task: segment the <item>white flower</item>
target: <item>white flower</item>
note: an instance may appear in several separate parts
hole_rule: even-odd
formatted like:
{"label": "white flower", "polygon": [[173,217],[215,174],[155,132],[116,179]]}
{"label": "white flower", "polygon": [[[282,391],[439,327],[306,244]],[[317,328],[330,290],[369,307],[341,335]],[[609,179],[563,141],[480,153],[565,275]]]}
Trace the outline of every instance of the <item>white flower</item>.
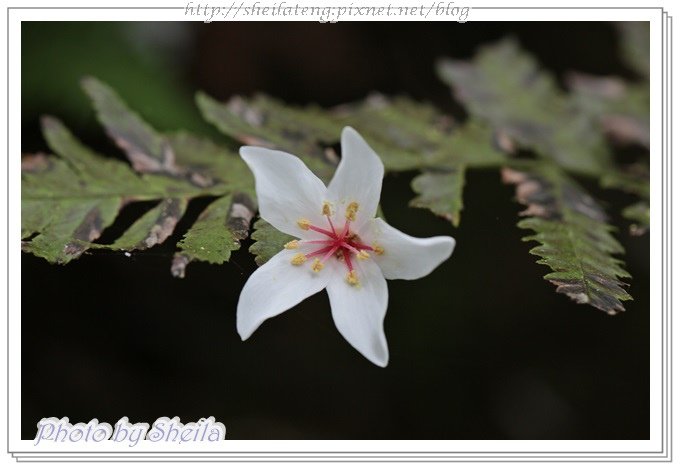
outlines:
{"label": "white flower", "polygon": [[277,254],[253,273],[242,290],[237,307],[237,330],[244,341],[267,319],[278,315],[325,288],[328,292],[333,319],[339,331],[348,342],[373,363],[383,367],[388,364],[388,350],[383,328],[388,299],[387,279],[416,279],[425,276],[451,255],[456,241],[452,237],[443,236],[421,239],[406,235],[375,216],[379,202],[384,171],[381,160],[354,129],[345,126],[341,137],[342,157],[335,174],[328,187],[308,169],[300,159],[288,153],[256,147],[242,147],[239,152],[255,176],[260,216],[280,231],[298,238],[288,244]]}

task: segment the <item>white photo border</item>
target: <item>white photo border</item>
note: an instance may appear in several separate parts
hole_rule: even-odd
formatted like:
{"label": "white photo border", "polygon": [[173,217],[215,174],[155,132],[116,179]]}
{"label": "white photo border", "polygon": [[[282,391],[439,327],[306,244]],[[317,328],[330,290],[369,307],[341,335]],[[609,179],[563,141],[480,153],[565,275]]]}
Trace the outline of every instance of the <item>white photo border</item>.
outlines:
{"label": "white photo border", "polygon": [[[74,21],[184,21],[184,6],[55,7],[43,2],[42,7],[7,6],[7,34],[7,123],[4,129],[7,146],[6,181],[6,220],[7,268],[3,284],[7,301],[7,321],[5,335],[7,339],[7,452],[19,462],[123,461],[128,462],[214,461],[229,462],[305,462],[340,461],[365,462],[458,462],[475,461],[498,462],[532,462],[577,461],[582,462],[671,461],[672,411],[671,353],[672,337],[672,179],[671,139],[672,19],[662,7],[535,7],[471,6],[468,22],[489,21],[496,15],[507,21],[543,21],[559,12],[559,21],[571,21],[575,17],[585,21],[621,20],[650,22],[650,129],[659,131],[650,134],[651,223],[650,232],[650,343],[650,439],[646,441],[360,441],[349,440],[329,441],[254,441],[226,440],[217,444],[199,444],[189,450],[176,451],[177,445],[141,442],[137,451],[129,451],[111,442],[99,443],[97,453],[91,443],[34,447],[32,441],[20,440],[21,384],[20,354],[21,350],[21,270],[19,246],[20,206],[20,160],[12,157],[21,154],[21,95],[20,91],[21,57],[21,21]],[[338,1],[315,1],[300,0],[300,4],[343,4]]]}

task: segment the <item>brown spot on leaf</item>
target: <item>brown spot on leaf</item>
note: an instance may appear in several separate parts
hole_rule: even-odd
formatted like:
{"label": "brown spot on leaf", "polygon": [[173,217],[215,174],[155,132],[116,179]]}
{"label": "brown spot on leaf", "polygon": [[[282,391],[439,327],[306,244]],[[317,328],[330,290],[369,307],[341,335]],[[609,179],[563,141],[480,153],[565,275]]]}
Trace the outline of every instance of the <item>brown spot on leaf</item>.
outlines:
{"label": "brown spot on leaf", "polygon": [[[621,144],[636,143],[649,147],[650,141],[648,119],[640,119],[636,116],[607,112],[598,119],[605,134],[614,141]],[[569,88],[581,94],[587,99],[602,100],[613,102],[624,100],[629,91],[625,82],[616,77],[598,77],[576,73],[571,73],[567,78],[567,84]]]}
{"label": "brown spot on leaf", "polygon": [[600,122],[606,134],[615,141],[622,144],[634,143],[638,143],[648,148],[650,144],[649,127],[649,122],[644,122],[631,116],[611,114],[602,117]]}
{"label": "brown spot on leaf", "polygon": [[89,244],[80,240],[72,240],[64,246],[63,252],[68,257],[65,259],[72,258],[77,258],[89,248]]}
{"label": "brown spot on leaf", "polygon": [[597,202],[590,196],[579,188],[571,185],[564,185],[562,189],[563,192],[562,197],[567,205],[573,210],[591,219],[603,222],[607,221],[607,215]]}
{"label": "brown spot on leaf", "polygon": [[140,146],[132,140],[128,139],[126,136],[109,131],[110,135],[115,142],[127,155],[134,169],[139,172],[144,173],[165,173],[175,175],[179,175],[179,170],[175,163],[175,158],[174,151],[167,142],[162,142],[160,155],[156,156],[150,154],[147,149]]}
{"label": "brown spot on leaf", "polygon": [[185,278],[186,270],[187,265],[190,263],[191,259],[186,255],[182,253],[175,253],[173,257],[171,268],[171,274],[176,278],[183,279]]}
{"label": "brown spot on leaf", "polygon": [[601,97],[610,100],[615,100],[623,98],[627,91],[625,83],[619,77],[600,77],[574,72],[567,74],[566,81],[567,87],[587,95]]}
{"label": "brown spot on leaf", "polygon": [[557,208],[555,197],[552,193],[552,185],[544,179],[536,175],[532,175],[506,167],[501,169],[501,174],[503,183],[516,185],[516,197],[519,202],[528,207],[519,215],[526,216],[536,216],[545,219],[559,219],[561,216]]}
{"label": "brown spot on leaf", "polygon": [[244,98],[240,96],[234,96],[227,102],[227,109],[233,114],[241,118],[248,124],[254,127],[262,127],[265,122],[265,115],[263,111],[250,106]]}
{"label": "brown spot on leaf", "polygon": [[611,315],[624,310],[622,302],[631,298],[624,288],[625,284],[619,279],[628,275],[621,267],[623,263],[612,256],[623,250],[610,233],[611,229],[606,223],[606,214],[596,201],[566,175],[538,169],[532,173],[503,167],[502,178],[505,183],[515,184],[517,200],[528,207],[520,215],[533,217],[522,223],[539,235],[527,238],[541,243],[530,251],[541,258],[537,263],[549,266],[552,272],[544,277],[557,286],[556,290],[578,303],[588,304]]}
{"label": "brown spot on leaf", "polygon": [[93,207],[85,216],[80,224],[73,233],[72,238],[63,248],[63,252],[67,258],[77,258],[87,250],[90,246],[90,242],[96,240],[101,235],[103,223],[99,207]]}
{"label": "brown spot on leaf", "polygon": [[235,194],[232,199],[232,203],[227,216],[226,226],[230,229],[237,239],[244,239],[248,236],[251,221],[255,213],[256,208],[254,203],[246,194]]}
{"label": "brown spot on leaf", "polygon": [[201,170],[189,169],[187,172],[188,180],[194,185],[202,188],[206,188],[215,185],[215,180],[209,175]]}
{"label": "brown spot on leaf", "polygon": [[203,171],[199,169],[190,168],[178,166],[176,162],[175,152],[168,142],[163,141],[162,145],[161,158],[158,159],[135,146],[131,143],[119,137],[114,137],[115,143],[126,152],[135,170],[141,173],[152,173],[161,174],[174,177],[181,179],[185,179],[195,186],[202,188],[206,188],[216,184],[215,180]]}
{"label": "brown spot on leaf", "polygon": [[184,179],[199,187],[206,187],[214,184],[213,180],[190,169],[177,165],[175,151],[166,136],[157,132],[138,115],[129,109],[117,94],[107,85],[92,77],[85,77],[82,81],[82,86],[91,99],[97,112],[99,121],[105,126],[106,132],[124,152],[135,170],[141,173],[156,173]]}
{"label": "brown spot on leaf", "polygon": [[[563,204],[573,211],[592,219],[603,222],[607,221],[606,213],[595,200],[579,188],[571,184],[565,183],[560,188],[561,193],[557,194],[558,189],[547,179],[539,175],[519,171],[506,167],[501,170],[502,179],[505,184],[516,184],[516,197],[519,202],[527,206],[527,209],[520,214],[526,216],[535,216],[547,219],[561,219],[563,209],[559,206]],[[561,202],[557,201],[558,196]]]}
{"label": "brown spot on leaf", "polygon": [[[590,276],[586,281],[588,288],[584,291],[584,281],[569,278],[557,279],[550,279],[550,282],[557,286],[556,291],[566,295],[579,304],[589,304],[596,308],[605,312],[610,315],[614,315],[625,310],[622,302],[610,293],[611,291],[620,292],[623,296],[628,297],[628,295],[620,286],[621,282],[614,282],[610,279],[606,279],[600,276]],[[600,291],[593,288],[593,284],[599,284],[609,292]]]}
{"label": "brown spot on leaf", "polygon": [[26,154],[22,155],[21,162],[21,168],[22,172],[30,172],[35,173],[45,171],[51,169],[51,164],[47,155],[43,153],[36,153],[34,154]]}
{"label": "brown spot on leaf", "polygon": [[518,148],[516,143],[512,136],[508,132],[503,129],[496,129],[493,135],[493,141],[494,147],[506,153],[510,154],[514,154]]}
{"label": "brown spot on leaf", "polygon": [[93,207],[87,214],[79,226],[75,231],[73,235],[74,239],[88,242],[93,241],[99,237],[101,233],[103,223],[100,210],[98,207]]}
{"label": "brown spot on leaf", "polygon": [[164,206],[160,214],[155,223],[151,228],[147,236],[142,243],[144,248],[149,248],[157,244],[163,243],[172,233],[183,212],[183,205],[181,200],[177,199],[167,199],[162,202]]}

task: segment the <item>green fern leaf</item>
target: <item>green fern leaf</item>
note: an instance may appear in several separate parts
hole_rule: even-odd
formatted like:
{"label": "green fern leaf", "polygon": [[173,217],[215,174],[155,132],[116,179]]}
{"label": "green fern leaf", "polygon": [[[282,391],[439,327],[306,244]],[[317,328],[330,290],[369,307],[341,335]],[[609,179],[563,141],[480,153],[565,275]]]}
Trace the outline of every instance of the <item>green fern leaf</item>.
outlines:
{"label": "green fern leaf", "polygon": [[205,119],[214,125],[222,132],[245,145],[254,145],[280,149],[300,157],[315,174],[326,181],[332,176],[337,158],[325,150],[320,142],[334,142],[338,136],[335,128],[318,107],[310,107],[302,109],[289,107],[269,97],[259,95],[249,102],[240,97],[235,97],[226,103],[221,103],[200,92],[196,96],[197,104]]}
{"label": "green fern leaf", "polygon": [[258,265],[262,265],[283,249],[285,244],[293,239],[293,237],[284,233],[280,232],[263,219],[258,219],[254,224],[254,230],[251,237],[255,242],[250,248],[250,252],[256,256],[255,260]]}
{"label": "green fern leaf", "polygon": [[414,207],[427,208],[437,215],[445,218],[457,227],[460,222],[460,213],[463,208],[463,191],[465,180],[465,167],[461,164],[458,169],[448,171],[438,172],[427,171],[422,173],[412,180],[411,187],[419,195],[411,201],[410,205]]}
{"label": "green fern leaf", "polygon": [[231,252],[240,249],[240,240],[248,237],[251,220],[256,210],[254,199],[241,195],[228,195],[220,198],[211,203],[200,215],[178,244],[180,251],[175,254],[172,267],[173,276],[184,278],[186,265],[193,260],[197,260],[217,264],[221,264],[230,260]]}
{"label": "green fern leaf", "polygon": [[631,276],[623,269],[623,262],[614,256],[622,253],[623,249],[612,235],[613,227],[607,224],[606,215],[597,202],[564,173],[552,167],[542,165],[530,170],[519,170],[504,168],[502,173],[504,181],[516,185],[516,195],[519,202],[528,207],[520,214],[527,217],[517,224],[520,228],[533,230],[535,234],[522,238],[526,241],[534,241],[540,244],[529,251],[540,258],[539,264],[547,265],[553,271],[544,277],[557,286],[557,292],[565,294],[578,303],[588,304],[610,314],[625,310],[622,301],[631,299],[621,279]]}
{"label": "green fern leaf", "polygon": [[[177,258],[183,260],[183,270],[173,263],[173,272],[182,278],[187,264],[194,260],[222,263],[228,260],[231,252],[240,247],[240,240],[247,237],[250,221],[256,210],[252,174],[236,154],[209,141],[184,132],[169,134],[159,133],[128,108],[109,87],[93,78],[87,78],[83,85],[98,112],[98,117],[109,134],[130,160],[132,168],[123,162],[96,154],[77,140],[60,121],[50,117],[44,118],[42,124],[45,139],[55,155],[27,155],[22,160],[22,249],[55,263],[66,263],[77,258],[89,249],[102,249],[127,251],[147,249],[164,242],[174,231],[178,221],[182,218],[191,199],[206,196],[218,196],[217,200],[208,206],[180,242]],[[135,201],[155,201],[156,205],[136,220],[123,234],[109,245],[96,242],[105,229],[113,223],[122,207]]]}
{"label": "green fern leaf", "polygon": [[[505,155],[494,146],[494,137],[489,127],[475,121],[458,128],[451,119],[436,111],[433,107],[402,97],[391,99],[375,94],[360,102],[343,105],[329,110],[313,107],[300,108],[285,105],[261,94],[249,101],[238,96],[226,103],[220,103],[199,92],[196,101],[205,118],[228,136],[245,144],[257,144],[288,151],[302,158],[321,179],[329,181],[339,157],[334,148],[342,128],[347,125],[356,127],[381,157],[388,171],[420,170],[424,173],[413,181],[413,187],[420,196],[413,201],[412,206],[426,208],[458,225],[462,208],[462,191],[466,168],[496,167],[507,161]],[[262,244],[254,247],[256,252]],[[263,253],[261,260],[268,257]]]}

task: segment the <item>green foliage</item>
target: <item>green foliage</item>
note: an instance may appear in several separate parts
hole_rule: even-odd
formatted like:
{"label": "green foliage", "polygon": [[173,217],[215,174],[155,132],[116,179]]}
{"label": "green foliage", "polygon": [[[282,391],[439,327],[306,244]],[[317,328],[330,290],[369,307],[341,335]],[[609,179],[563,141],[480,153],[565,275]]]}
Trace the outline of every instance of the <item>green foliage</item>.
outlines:
{"label": "green foliage", "polygon": [[632,235],[643,235],[649,231],[650,221],[650,209],[648,201],[641,201],[623,208],[622,215],[628,219],[634,221],[634,223],[630,225],[629,230]]}
{"label": "green foliage", "polygon": [[528,207],[521,215],[528,216],[518,224],[520,228],[532,230],[536,233],[522,240],[539,242],[539,246],[532,248],[530,253],[540,257],[539,264],[547,265],[553,271],[543,277],[557,286],[557,292],[565,294],[578,303],[587,303],[610,314],[625,310],[621,301],[632,299],[624,289],[621,278],[631,277],[623,268],[623,262],[613,256],[623,253],[623,249],[612,235],[614,228],[606,223],[606,214],[593,198],[561,171],[553,167],[537,166],[531,171],[519,171],[508,168],[503,169],[504,182],[515,184],[517,200]]}
{"label": "green foliage", "polygon": [[584,74],[574,73],[569,75],[568,85],[571,91],[571,101],[573,108],[582,114],[591,118],[595,126],[610,139],[619,144],[636,143],[648,148],[649,144],[649,84],[632,84],[615,77],[596,77]]}
{"label": "green foliage", "polygon": [[648,200],[650,195],[649,174],[649,169],[646,163],[640,163],[628,166],[624,168],[613,171],[603,175],[600,180],[601,185],[606,188],[613,188],[637,195]]}
{"label": "green foliage", "polygon": [[[503,148],[512,154],[518,146],[532,149],[545,160],[554,162],[562,168],[575,173],[601,179],[604,186],[628,190],[616,184],[605,182],[622,172],[613,162],[607,147],[607,139],[620,144],[639,144],[649,148],[649,83],[628,83],[616,77],[596,77],[578,73],[569,74],[567,83],[571,93],[567,94],[560,91],[553,78],[541,70],[537,62],[521,50],[515,41],[504,40],[499,43],[482,48],[472,62],[443,60],[438,63],[437,70],[442,80],[453,87],[454,95],[467,106],[473,116],[489,124],[504,139]],[[643,76],[648,77],[649,49],[649,32],[647,23],[631,22],[617,25],[622,33],[622,49],[625,57]],[[644,233],[648,226],[648,196],[640,195],[642,200],[624,210],[624,215],[637,223],[631,227],[631,233],[638,235]],[[636,180],[648,188],[648,176],[639,175]]]}
{"label": "green foliage", "polygon": [[250,226],[250,222],[256,209],[251,198],[239,194],[223,196],[211,203],[200,215],[197,220],[178,244],[180,251],[176,253],[173,260],[172,271],[175,276],[181,278],[185,276],[186,265],[193,260],[197,260],[217,264],[222,264],[230,259],[231,252],[240,249],[240,240],[247,238]]}
{"label": "green foliage", "polygon": [[650,23],[642,21],[627,21],[625,22],[619,22],[615,24],[619,32],[621,55],[624,61],[644,78],[649,79],[650,65]]}
{"label": "green foliage", "polygon": [[568,96],[560,91],[552,77],[540,68],[536,61],[521,50],[515,41],[504,40],[497,44],[481,48],[474,60],[469,62],[446,59],[438,62],[437,71],[442,80],[454,88],[455,97],[467,106],[472,115],[484,121],[513,142],[516,146],[532,148],[544,158],[549,159],[567,170],[588,175],[600,174],[611,163],[603,137],[589,115],[578,112],[571,107]]}
{"label": "green foliage", "polygon": [[238,176],[235,180],[236,184],[252,181],[245,165],[232,153],[219,148],[209,141],[183,133],[172,135],[164,135],[156,131],[139,116],[128,108],[110,87],[89,76],[82,81],[83,88],[91,99],[99,120],[111,138],[126,154],[134,169],[139,172],[168,176],[178,180],[185,180],[194,186],[209,189],[208,193],[218,195],[229,189],[223,176],[236,171]]}
{"label": "green foliage", "polygon": [[[198,93],[197,103],[205,118],[230,137],[244,144],[257,145],[280,149],[298,155],[322,180],[329,181],[339,157],[334,150],[341,128],[348,125],[360,130],[362,135],[381,157],[388,171],[421,170],[421,175],[415,178],[412,184],[419,196],[411,204],[417,207],[426,208],[458,225],[463,204],[462,197],[466,168],[494,167],[505,162],[506,158],[492,143],[494,137],[490,129],[478,122],[472,122],[462,127],[456,127],[450,118],[436,111],[433,107],[402,97],[390,100],[380,95],[371,95],[364,101],[344,105],[325,111],[313,106],[302,108],[287,106],[267,96],[259,95],[250,100],[237,96],[226,103],[217,102],[203,93]],[[269,259],[268,250],[260,253],[263,242],[252,249],[263,260]],[[450,181],[454,186],[444,188]]]}
{"label": "green foliage", "polygon": [[293,237],[278,231],[268,223],[262,219],[258,219],[254,225],[254,230],[251,238],[256,242],[250,248],[250,252],[256,255],[255,261],[258,265],[262,265],[272,257],[282,250],[285,244],[293,239]]}
{"label": "green foliage", "polygon": [[649,206],[650,193],[649,180],[649,169],[646,163],[641,162],[607,174],[603,175],[600,182],[603,187],[618,189],[636,195],[640,200],[624,208],[621,214],[626,218],[634,222],[629,228],[632,235],[642,235],[648,232],[650,223]]}
{"label": "green foliage", "polygon": [[[500,167],[505,181],[517,185],[517,199],[528,206],[518,226],[535,232],[524,239],[540,243],[530,250],[552,271],[544,277],[556,285],[558,292],[612,314],[624,310],[622,301],[630,299],[622,279],[628,276],[619,257],[623,252],[603,209],[570,175],[598,180],[601,186],[631,193],[639,199],[622,213],[633,222],[631,233],[640,235],[649,229],[649,165],[644,157],[632,166],[620,166],[611,155],[611,144],[633,144],[649,149],[649,31],[646,25],[628,23],[619,25],[623,59],[640,74],[640,81],[631,83],[615,77],[595,77],[571,72],[565,79],[566,91],[511,39],[483,47],[471,61],[441,60],[437,65],[438,74],[467,109],[470,118],[462,124],[431,106],[405,97],[388,98],[376,93],[361,101],[326,109],[315,106],[290,106],[268,96],[234,97],[224,104],[199,91],[195,103],[205,119],[227,137],[227,148],[186,131],[160,132],[131,110],[110,87],[91,77],[81,81],[103,127],[131,164],[96,154],[77,140],[56,118],[43,118],[43,134],[54,155],[30,154],[22,159],[22,249],[55,263],[67,263],[90,249],[143,250],[162,243],[172,234],[192,198],[210,198],[210,202],[178,243],[171,269],[174,276],[185,277],[187,264],[198,261],[220,264],[227,261],[247,235],[257,207],[252,174],[236,153],[237,145],[256,145],[283,150],[300,157],[323,181],[329,181],[341,156],[337,152],[341,128],[348,125],[356,128],[381,157],[388,172],[415,171],[411,186],[416,195],[410,204],[447,219],[456,227],[460,224],[467,171]],[[290,238],[260,219],[254,225],[252,252],[260,265],[277,253]],[[138,201],[152,201],[156,204],[109,245],[98,242],[103,231],[114,223],[122,206]],[[536,154],[536,160],[517,157],[524,149]]]}
{"label": "green foliage", "polygon": [[[648,149],[650,145],[649,110],[649,24],[642,22],[627,22],[616,24],[621,32],[623,58],[644,78],[639,83],[629,83],[615,77],[597,77],[581,74],[572,74],[568,82],[575,108],[581,112],[590,115],[599,125],[602,132],[615,143],[620,145],[637,144]],[[630,227],[630,234],[641,235],[649,231],[649,171],[647,158],[642,158],[639,163],[626,168],[612,167],[601,175],[600,180],[602,187],[614,188],[634,194],[640,198],[637,202],[623,209],[622,213],[624,217],[634,222]]]}
{"label": "green foliage", "polygon": [[[624,251],[613,237],[604,212],[585,191],[567,177],[565,171],[598,179],[604,187],[620,189],[637,195],[641,200],[623,210],[624,216],[635,221],[630,233],[640,235],[649,228],[649,173],[619,167],[610,155],[608,140],[620,144],[638,144],[649,148],[649,83],[628,83],[613,77],[595,77],[571,72],[567,81],[570,93],[562,92],[552,77],[540,69],[538,63],[520,49],[516,42],[507,39],[481,49],[472,61],[441,60],[436,67],[440,78],[452,87],[454,96],[466,106],[473,119],[486,123],[494,130],[498,146],[512,155],[522,148],[535,152],[541,160],[537,162],[522,160],[509,163],[525,173],[515,173],[519,200],[530,203],[525,215],[535,216],[518,222],[520,227],[533,229],[537,234],[527,238],[542,243],[530,252],[542,257],[541,263],[551,266],[553,272],[545,277],[558,285],[558,290],[580,303],[588,303],[611,314],[623,310],[622,300],[630,299],[619,278],[628,277],[616,256]],[[630,23],[619,25],[625,57],[644,77],[648,77],[648,25]]]}
{"label": "green foliage", "polygon": [[325,153],[319,142],[334,142],[337,138],[337,128],[332,126],[324,117],[320,109],[315,107],[304,109],[289,108],[277,101],[264,96],[256,96],[251,104],[239,97],[232,98],[228,103],[219,103],[200,91],[196,97],[197,104],[205,119],[216,126],[219,130],[242,144],[260,146],[280,149],[300,157],[313,172],[326,181],[332,176],[337,160],[337,156]]}
{"label": "green foliage", "polygon": [[[210,126],[201,119],[189,92],[182,86],[177,73],[178,66],[190,60],[185,40],[194,24],[178,22],[161,24],[152,22],[57,21],[26,21],[21,24],[21,57],[22,123],[32,123],[47,110],[59,110],[62,121],[83,123],[88,131],[95,130],[87,120],[91,112],[87,99],[83,97],[78,85],[80,78],[86,75],[94,75],[106,81],[140,109],[151,122],[167,128],[181,128],[204,133],[212,131]],[[164,36],[162,29],[169,33]]]}
{"label": "green foliage", "polygon": [[424,172],[414,179],[411,184],[413,190],[419,195],[409,203],[414,207],[428,208],[434,213],[451,221],[454,226],[458,226],[460,222],[460,213],[463,207],[463,190],[465,182],[465,167],[461,164],[458,169],[454,169],[450,171],[438,172]]}
{"label": "green foliage", "polygon": [[372,95],[362,102],[340,106],[330,111],[331,115],[337,118],[340,126],[351,126],[361,130],[362,134],[381,157],[388,171],[422,170],[432,168],[443,168],[456,169],[462,164],[477,168],[495,166],[505,161],[505,156],[491,145],[492,135],[489,129],[474,122],[462,127],[430,105],[419,103],[404,97],[397,97],[391,100],[379,95]]}
{"label": "green foliage", "polygon": [[51,262],[66,263],[85,252],[105,228],[112,224],[121,206],[128,200],[153,200],[168,189],[156,178],[144,178],[136,174],[125,164],[96,154],[84,146],[55,118],[43,118],[43,133],[52,150],[62,158],[40,154],[25,156],[22,161],[22,237],[34,236],[31,240],[22,242],[22,248]]}
{"label": "green foliage", "polygon": [[[127,251],[147,249],[164,242],[172,233],[185,212],[189,200],[200,196],[221,196],[207,207],[179,244],[184,266],[194,260],[222,263],[228,260],[231,252],[240,246],[239,241],[247,237],[250,221],[256,210],[252,177],[246,166],[234,152],[220,147],[208,140],[183,132],[172,134],[160,134],[129,109],[109,87],[91,77],[83,80],[83,86],[93,101],[99,118],[109,135],[126,154],[133,167],[115,159],[98,155],[79,142],[61,122],[51,117],[43,118],[43,133],[48,144],[56,156],[39,154],[24,156],[22,167],[22,249],[55,263],[67,263],[92,248]],[[156,205],[138,219],[114,242],[107,245],[96,242],[104,230],[113,223],[122,207],[136,201],[157,201]],[[173,273],[182,277],[185,272],[173,264]]]}

